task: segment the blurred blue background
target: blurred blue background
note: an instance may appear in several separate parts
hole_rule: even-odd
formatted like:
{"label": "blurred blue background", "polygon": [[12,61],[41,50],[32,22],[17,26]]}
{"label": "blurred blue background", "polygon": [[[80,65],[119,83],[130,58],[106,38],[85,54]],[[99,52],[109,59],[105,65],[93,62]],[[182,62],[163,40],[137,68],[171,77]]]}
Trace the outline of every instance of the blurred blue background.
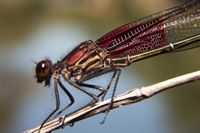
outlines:
{"label": "blurred blue background", "polygon": [[[5,133],[18,133],[34,127],[40,124],[51,111],[54,107],[55,99],[53,96],[53,89],[37,83],[34,77],[35,73],[35,64],[31,61],[39,61],[46,58],[50,58],[54,62],[64,57],[67,53],[81,42],[90,39],[95,40],[111,30],[122,25],[154,13],[178,5],[184,1],[166,0],[70,0],[63,1],[61,0],[17,0],[13,1],[5,0],[1,0],[0,3],[0,108],[0,132]],[[114,110],[110,112],[105,124],[101,125],[98,123],[102,121],[104,114],[101,114],[77,123],[72,127],[66,127],[62,130],[55,131],[58,132],[78,133],[82,132],[95,133],[112,132],[157,133],[177,133],[188,132],[198,133],[200,130],[200,103],[200,84],[197,82],[169,90],[144,101]],[[163,55],[142,61],[138,62],[123,70],[118,87],[117,94],[121,94],[127,90],[132,88],[145,86],[180,75],[198,70],[200,65],[199,58],[200,56],[199,49],[195,49],[186,52]],[[76,101],[75,105],[65,113],[68,113],[87,103],[89,99],[82,93],[67,84],[66,86],[75,97]],[[109,78],[110,74],[90,81],[95,83],[105,84],[105,78]],[[62,105],[69,100],[63,95],[62,98]]]}

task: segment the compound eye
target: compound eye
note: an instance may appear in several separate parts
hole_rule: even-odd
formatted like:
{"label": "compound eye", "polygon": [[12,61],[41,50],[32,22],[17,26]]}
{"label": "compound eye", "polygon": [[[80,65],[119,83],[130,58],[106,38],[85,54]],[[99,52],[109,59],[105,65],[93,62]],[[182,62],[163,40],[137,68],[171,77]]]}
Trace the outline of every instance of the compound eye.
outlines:
{"label": "compound eye", "polygon": [[49,79],[51,76],[51,71],[52,63],[50,61],[46,60],[44,61],[42,61],[37,64],[36,69],[36,75],[37,81],[41,83],[41,82],[45,80],[45,81]]}

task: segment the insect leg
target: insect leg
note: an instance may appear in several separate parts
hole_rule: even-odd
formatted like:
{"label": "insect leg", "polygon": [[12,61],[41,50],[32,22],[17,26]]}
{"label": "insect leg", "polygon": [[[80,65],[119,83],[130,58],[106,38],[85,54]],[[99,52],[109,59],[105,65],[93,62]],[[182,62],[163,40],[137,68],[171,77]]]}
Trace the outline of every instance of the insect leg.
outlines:
{"label": "insect leg", "polygon": [[97,96],[90,92],[79,84],[78,84],[75,82],[69,82],[71,85],[75,87],[89,96],[95,100],[96,103],[99,99]]}
{"label": "insect leg", "polygon": [[116,75],[117,71],[115,70],[108,85],[106,90],[104,91],[107,91],[103,94],[102,98],[102,102],[103,101],[107,93],[110,88],[113,81]]}
{"label": "insect leg", "polygon": [[102,122],[100,123],[103,124],[104,123],[109,112],[112,107],[115,93],[116,92],[117,84],[119,80],[119,77],[121,73],[121,70],[116,70],[114,73],[114,79],[116,75],[116,80],[114,86],[114,88],[112,94],[110,103],[108,109],[107,108],[105,116]]}
{"label": "insect leg", "polygon": [[73,104],[75,100],[74,99],[74,98],[71,94],[65,87],[61,82],[59,79],[58,82],[59,85],[69,98],[70,102],[69,104],[62,109],[56,114],[54,118],[55,118],[68,108]]}
{"label": "insect leg", "polygon": [[55,110],[53,110],[49,116],[43,121],[39,129],[38,133],[40,133],[40,131],[44,125],[51,117],[60,107],[60,101],[59,97],[58,88],[57,86],[58,82],[56,79],[54,82],[54,91],[56,99],[56,106]]}
{"label": "insect leg", "polygon": [[106,91],[103,87],[96,85],[89,84],[83,83],[81,83],[80,86],[86,87],[98,90],[100,91],[100,94],[96,96],[98,97],[102,96],[102,93],[103,95]]}

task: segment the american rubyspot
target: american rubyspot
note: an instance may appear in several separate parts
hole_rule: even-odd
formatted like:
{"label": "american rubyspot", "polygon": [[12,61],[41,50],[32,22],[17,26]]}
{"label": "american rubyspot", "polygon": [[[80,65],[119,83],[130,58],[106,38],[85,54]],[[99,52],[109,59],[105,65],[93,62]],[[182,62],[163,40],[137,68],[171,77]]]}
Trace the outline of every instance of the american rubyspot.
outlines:
{"label": "american rubyspot", "polygon": [[[134,22],[118,28],[112,31],[95,41],[90,40],[81,43],[65,57],[56,63],[54,64],[48,59],[38,62],[36,68],[36,74],[37,82],[41,83],[44,81],[46,86],[50,86],[50,82],[52,75],[54,80],[54,88],[56,100],[56,108],[44,121],[41,125],[41,129],[45,122],[47,121],[57,112],[56,117],[57,116],[72,105],[75,102],[73,97],[60,80],[60,76],[71,85],[91,97],[96,103],[101,96],[102,100],[103,100],[112,83],[116,78],[111,98],[110,108],[109,106],[107,113],[112,106],[113,99],[116,89],[118,81],[122,68],[127,66],[137,61],[154,56],[166,53],[181,51],[193,48],[200,46],[200,4],[199,0],[193,0],[181,6],[175,7]],[[110,73],[113,72],[112,78],[110,80],[107,88],[91,84],[89,84],[83,82],[106,73]],[[60,108],[60,102],[58,90],[58,86],[67,94],[70,100],[69,104],[58,112]],[[87,88],[92,88],[100,92],[98,95],[91,93]]]}

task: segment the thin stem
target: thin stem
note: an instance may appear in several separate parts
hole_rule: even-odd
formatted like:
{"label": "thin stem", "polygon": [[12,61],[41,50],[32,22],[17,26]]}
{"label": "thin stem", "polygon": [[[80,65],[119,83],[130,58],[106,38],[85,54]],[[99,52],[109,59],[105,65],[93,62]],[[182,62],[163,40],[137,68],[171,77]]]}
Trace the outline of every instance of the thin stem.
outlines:
{"label": "thin stem", "polygon": [[[121,95],[115,97],[113,101],[113,105],[111,109],[117,108],[122,106],[127,105],[141,101],[153,96],[154,95],[171,88],[177,86],[178,86],[199,80],[200,80],[200,71],[198,71],[191,73],[187,74],[177,77],[158,83],[147,87],[145,87],[133,89]],[[110,104],[110,99],[102,101],[101,101],[93,105],[89,105],[78,110],[66,116],[61,117],[53,120],[45,124],[42,129],[41,132],[50,132],[56,129],[58,129],[62,128],[64,123],[64,126],[70,125],[72,123],[77,122],[84,119],[100,113],[102,113],[106,111]],[[27,131],[25,133],[37,133],[40,126],[39,126],[35,128]]]}

